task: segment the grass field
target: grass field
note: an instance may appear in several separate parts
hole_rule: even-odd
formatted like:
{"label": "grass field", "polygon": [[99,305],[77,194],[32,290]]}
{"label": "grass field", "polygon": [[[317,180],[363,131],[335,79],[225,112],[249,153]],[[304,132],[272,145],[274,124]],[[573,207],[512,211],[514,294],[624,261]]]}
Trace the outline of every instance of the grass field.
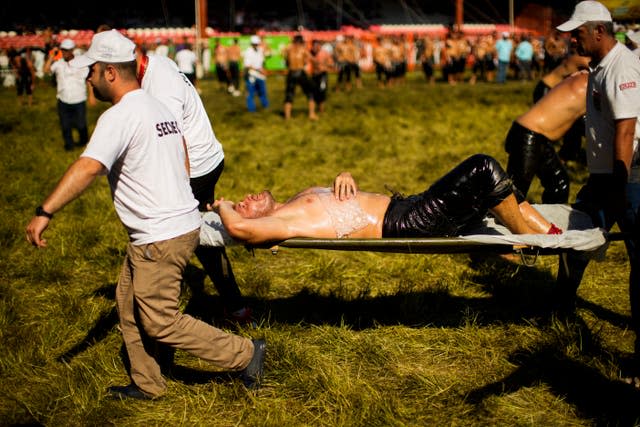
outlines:
{"label": "grass field", "polygon": [[[479,259],[464,255],[413,255],[283,249],[275,256],[265,249],[252,253],[238,246],[229,250],[237,279],[258,320],[257,329],[239,328],[238,334],[268,339],[265,386],[253,396],[236,379],[180,351],[166,397],[152,402],[107,400],[106,387],[127,384],[113,295],[127,237],[114,212],[106,180],[102,178],[56,216],[46,234],[50,247],[36,251],[24,239],[24,228],[37,207],[80,151],[64,153],[56,115],[54,88],[41,81],[32,108],[18,107],[13,89],[0,89],[1,175],[0,252],[0,424],[85,425],[321,426],[512,425],[632,425],[640,423],[640,392],[619,380],[631,357],[633,348],[628,299],[628,261],[622,243],[612,243],[604,262],[590,264],[580,289],[577,315],[571,319],[555,317],[551,309],[557,258],[541,257],[532,269],[490,257]],[[350,170],[365,191],[419,192],[465,157],[482,151],[507,164],[502,142],[513,119],[528,109],[534,83],[511,82],[506,85],[429,85],[416,73],[402,86],[382,90],[367,76],[364,90],[330,94],[326,112],[317,123],[306,120],[305,101],[298,94],[292,121],[282,120],[283,77],[273,75],[268,82],[271,108],[253,115],[246,113],[243,99],[229,97],[209,80],[202,81],[202,96],[226,153],[225,170],[215,193],[233,200],[268,187],[281,200],[307,186],[330,183],[338,171]],[[223,328],[233,328],[221,320],[221,303],[194,256],[186,271],[183,297],[184,311]],[[573,170],[573,197],[586,171]],[[106,104],[89,110],[90,129]],[[191,298],[192,290],[203,284],[206,294]],[[534,185],[530,197],[538,202],[541,190]]]}

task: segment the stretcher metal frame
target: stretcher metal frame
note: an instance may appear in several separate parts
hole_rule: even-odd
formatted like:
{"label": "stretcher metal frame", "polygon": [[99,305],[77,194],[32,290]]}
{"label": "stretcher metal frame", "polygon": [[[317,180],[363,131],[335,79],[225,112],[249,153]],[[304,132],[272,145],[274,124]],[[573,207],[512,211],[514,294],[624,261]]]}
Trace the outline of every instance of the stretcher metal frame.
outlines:
{"label": "stretcher metal frame", "polygon": [[[293,238],[280,242],[275,242],[271,245],[264,245],[259,248],[270,248],[275,255],[280,247],[302,249],[310,249],[344,251],[358,251],[415,254],[441,254],[487,252],[499,254],[505,254],[514,253],[526,255],[549,255],[560,254],[575,250],[570,248],[544,248],[535,246],[487,243],[475,241],[459,237],[435,237],[431,238],[359,238],[351,239]],[[630,237],[629,233],[614,232],[605,234],[607,242],[620,241]]]}

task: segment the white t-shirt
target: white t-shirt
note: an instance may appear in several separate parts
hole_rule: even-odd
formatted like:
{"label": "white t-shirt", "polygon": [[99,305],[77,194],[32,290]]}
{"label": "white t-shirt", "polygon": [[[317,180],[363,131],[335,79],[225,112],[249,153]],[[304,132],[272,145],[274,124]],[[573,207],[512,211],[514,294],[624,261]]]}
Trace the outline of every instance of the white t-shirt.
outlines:
{"label": "white t-shirt", "polygon": [[246,68],[251,68],[259,70],[263,68],[264,60],[264,56],[263,52],[261,48],[255,49],[251,46],[245,50],[243,56],[243,66]]}
{"label": "white t-shirt", "polygon": [[206,175],[218,166],[224,159],[223,147],[216,137],[206,111],[196,90],[190,82],[178,69],[175,63],[167,57],[155,55],[150,57],[141,85],[144,90],[165,104],[178,120],[179,126],[183,131],[188,149],[191,177],[195,178]]}
{"label": "white t-shirt", "polygon": [[87,88],[86,79],[89,72],[89,67],[76,68],[71,67],[67,61],[61,59],[52,63],[50,69],[52,74],[56,75],[57,98],[62,102],[68,104],[75,104],[87,101]]}
{"label": "white t-shirt", "polygon": [[185,165],[185,154],[182,141],[182,134],[177,122],[169,110],[160,102],[142,90],[136,90],[128,93],[101,115],[87,147],[81,156],[97,160],[108,169],[108,178],[116,211],[129,234],[131,241],[135,246],[173,238],[199,228],[201,224],[201,217],[197,209],[198,203],[192,194]]}
{"label": "white t-shirt", "polygon": [[164,56],[164,57],[168,57],[169,49],[167,45],[161,44],[157,46],[155,50],[155,55]]}
{"label": "white t-shirt", "polygon": [[609,174],[613,172],[615,127],[615,120],[637,117],[634,141],[634,160],[637,155],[638,139],[640,135],[640,58],[636,56],[625,46],[618,42],[614,47],[589,74],[587,93],[586,135],[587,139],[587,162],[590,173],[604,173]]}
{"label": "white t-shirt", "polygon": [[175,56],[175,61],[177,64],[180,71],[186,74],[195,74],[195,65],[197,61],[197,57],[195,53],[190,50],[185,48],[177,52]]}

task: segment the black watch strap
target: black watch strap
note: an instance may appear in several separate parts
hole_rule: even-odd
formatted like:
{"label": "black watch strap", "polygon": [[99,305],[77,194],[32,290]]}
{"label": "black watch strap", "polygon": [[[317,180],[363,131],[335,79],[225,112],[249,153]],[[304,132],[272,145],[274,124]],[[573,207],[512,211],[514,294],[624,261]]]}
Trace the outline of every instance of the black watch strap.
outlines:
{"label": "black watch strap", "polygon": [[38,206],[35,210],[35,215],[38,216],[43,216],[48,218],[51,219],[53,218],[53,214],[48,212],[44,210],[42,206]]}

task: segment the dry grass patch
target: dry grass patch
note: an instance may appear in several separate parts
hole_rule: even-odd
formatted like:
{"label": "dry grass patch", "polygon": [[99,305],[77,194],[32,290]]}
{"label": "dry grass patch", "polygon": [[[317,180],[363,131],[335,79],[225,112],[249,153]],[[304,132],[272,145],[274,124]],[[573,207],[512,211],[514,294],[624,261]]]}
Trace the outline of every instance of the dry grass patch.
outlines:
{"label": "dry grass patch", "polygon": [[[47,233],[49,248],[35,251],[24,240],[24,228],[34,210],[78,153],[63,152],[52,87],[40,85],[33,109],[16,108],[14,91],[0,88],[0,130],[2,134],[0,252],[0,424],[80,425],[333,426],[478,425],[635,425],[640,419],[637,391],[618,380],[633,350],[627,287],[628,263],[622,244],[612,244],[604,262],[590,264],[580,289],[577,315],[561,318],[552,311],[556,257],[540,257],[532,269],[489,255],[412,255],[282,249],[274,256],[267,250],[228,249],[236,277],[257,318],[258,329],[238,328],[241,335],[267,338],[266,385],[253,396],[233,376],[179,351],[166,397],[152,402],[122,402],[106,399],[106,387],[128,382],[113,295],[127,237],[112,208],[107,182],[99,180],[82,197],[57,214]],[[533,84],[427,86],[421,75],[412,74],[405,85],[378,91],[369,75],[362,91],[330,93],[326,112],[318,122],[308,122],[303,96],[295,98],[293,120],[284,123],[280,110],[285,82],[280,75],[269,78],[270,109],[251,115],[244,112],[244,100],[216,91],[212,81],[202,81],[203,99],[225,151],[225,168],[216,194],[232,200],[268,187],[281,200],[310,185],[329,185],[338,171],[351,170],[363,190],[419,193],[455,164],[479,151],[507,162],[502,142],[514,118],[528,109]],[[233,328],[222,320],[221,302],[195,257],[186,269],[182,307],[188,312],[221,328]],[[586,175],[585,169],[573,168],[572,196]],[[105,105],[89,110],[91,128]],[[540,187],[535,181],[530,198],[540,200]]]}

